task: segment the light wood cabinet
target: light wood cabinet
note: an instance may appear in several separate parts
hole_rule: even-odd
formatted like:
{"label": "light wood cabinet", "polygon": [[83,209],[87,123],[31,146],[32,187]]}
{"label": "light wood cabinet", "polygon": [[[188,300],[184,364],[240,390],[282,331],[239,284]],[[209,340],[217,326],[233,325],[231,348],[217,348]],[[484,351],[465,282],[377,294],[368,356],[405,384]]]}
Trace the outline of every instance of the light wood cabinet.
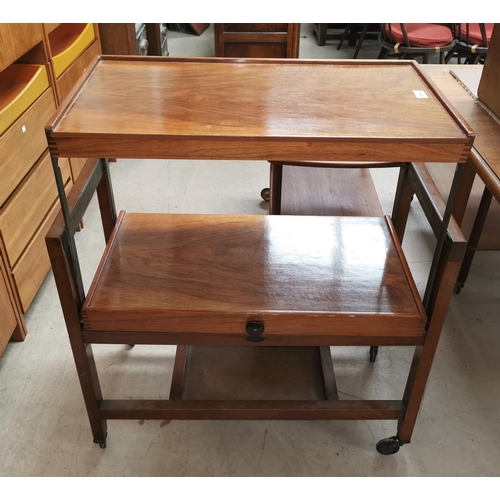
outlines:
{"label": "light wood cabinet", "polygon": [[[50,263],[45,243],[45,237],[60,208],[44,127],[51,116],[92,61],[101,52],[97,24],[75,23],[68,24],[52,23],[0,24],[0,135],[0,356],[9,340],[24,340],[27,332],[23,318],[50,268]],[[80,160],[61,159],[59,163],[68,192],[81,169]]]}

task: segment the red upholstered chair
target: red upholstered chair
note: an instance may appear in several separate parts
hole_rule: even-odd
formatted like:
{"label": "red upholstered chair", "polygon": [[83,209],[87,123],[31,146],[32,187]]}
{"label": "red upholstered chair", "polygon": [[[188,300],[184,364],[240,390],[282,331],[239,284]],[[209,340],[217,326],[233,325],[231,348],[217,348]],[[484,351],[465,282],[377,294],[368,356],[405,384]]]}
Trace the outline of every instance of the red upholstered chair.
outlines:
{"label": "red upholstered chair", "polygon": [[436,53],[440,54],[440,63],[444,63],[444,53],[452,50],[455,44],[454,37],[451,29],[446,26],[437,24],[421,23],[385,23],[381,25],[381,31],[379,36],[379,40],[382,47],[379,55],[379,59],[384,59],[388,57],[390,53],[400,54],[402,58],[412,57],[421,55],[423,58],[423,63],[427,63],[429,58],[429,54]]}
{"label": "red upholstered chair", "polygon": [[483,62],[486,55],[493,30],[494,23],[458,23],[454,25],[455,39],[455,47],[447,55],[445,59],[446,64],[454,56],[458,57],[458,63],[460,64],[462,55],[465,59],[465,63],[472,64]]}

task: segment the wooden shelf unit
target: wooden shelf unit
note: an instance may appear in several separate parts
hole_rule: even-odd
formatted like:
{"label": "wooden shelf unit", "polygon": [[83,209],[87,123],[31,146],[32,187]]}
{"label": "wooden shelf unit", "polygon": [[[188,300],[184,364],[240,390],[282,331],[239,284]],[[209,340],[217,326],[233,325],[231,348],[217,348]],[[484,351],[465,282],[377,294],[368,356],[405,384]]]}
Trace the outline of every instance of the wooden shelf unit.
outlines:
{"label": "wooden shelf unit", "polygon": [[[441,221],[433,266],[429,276],[428,295],[420,299],[399,242],[405,229],[399,218],[405,195],[398,187],[392,224],[391,217],[247,215],[116,214],[106,158],[183,158],[209,160],[335,161],[328,168],[352,168],[352,162],[402,162],[401,173],[409,168],[408,159],[461,163],[468,157],[474,138],[472,130],[446,102],[413,61],[308,61],[264,59],[182,58],[157,59],[102,56],[45,129],[53,159],[66,156],[100,156],[98,164],[87,164],[68,198],[62,197],[63,210],[46,239],[95,444],[106,445],[108,419],[397,419],[398,437],[381,440],[376,449],[388,455],[410,441],[466,242],[446,211]],[[92,352],[91,344],[161,344],[178,345],[169,400],[116,400],[103,398]],[[347,400],[338,398],[328,345],[413,345],[416,349],[402,400]],[[73,236],[93,192],[97,191],[107,246],[87,295],[79,275],[78,256]],[[218,391],[199,385],[200,373],[208,373],[205,382],[222,378],[215,370],[217,352],[227,355],[227,361],[241,368],[237,378],[240,382],[260,367],[271,376],[260,394],[232,388],[233,397],[227,397],[232,381]],[[293,358],[300,364],[297,385],[287,388],[269,372],[274,362],[287,371]],[[340,103],[330,85],[349,89]],[[416,99],[413,89],[425,91],[427,99]],[[95,102],[105,103],[97,121]],[[374,206],[370,193],[365,198],[366,209]],[[455,176],[452,192],[456,192],[461,175]],[[138,87],[143,95],[140,104],[135,97]],[[265,349],[277,349],[265,356],[258,353]],[[369,186],[369,178],[359,184]]]}
{"label": "wooden shelf unit", "polygon": [[[44,127],[48,120],[96,55],[101,52],[96,24],[31,23],[27,24],[0,24],[0,109],[0,190],[0,261],[2,268],[0,288],[7,287],[7,292],[0,292],[0,309],[8,311],[0,337],[0,356],[9,340],[24,340],[27,332],[23,318],[50,268],[50,263],[44,239],[60,208]],[[69,192],[81,169],[85,159],[61,159],[64,188]]]}

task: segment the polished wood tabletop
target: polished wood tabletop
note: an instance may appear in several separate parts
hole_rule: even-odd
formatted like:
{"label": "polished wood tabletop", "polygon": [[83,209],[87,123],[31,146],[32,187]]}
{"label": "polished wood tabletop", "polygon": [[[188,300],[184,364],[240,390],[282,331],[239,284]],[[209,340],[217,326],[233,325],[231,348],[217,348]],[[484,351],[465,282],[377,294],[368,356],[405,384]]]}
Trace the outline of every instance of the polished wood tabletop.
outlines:
{"label": "polished wood tabletop", "polygon": [[463,65],[426,65],[424,70],[440,90],[475,131],[476,136],[472,153],[475,157],[474,166],[478,165],[477,172],[494,196],[500,201],[500,120],[492,113],[487,110],[452,74],[455,69],[459,75],[467,72],[472,73],[468,79],[464,78],[464,82],[474,82],[478,79],[476,74],[481,73],[482,67],[478,65],[467,66]]}
{"label": "polished wood tabletop", "polygon": [[466,158],[473,140],[473,132],[435,90],[414,61],[268,60],[231,60],[218,58],[176,59],[100,56],[50,121],[47,132],[51,153],[56,156],[151,158],[281,160],[350,160],[432,161],[455,162]]}

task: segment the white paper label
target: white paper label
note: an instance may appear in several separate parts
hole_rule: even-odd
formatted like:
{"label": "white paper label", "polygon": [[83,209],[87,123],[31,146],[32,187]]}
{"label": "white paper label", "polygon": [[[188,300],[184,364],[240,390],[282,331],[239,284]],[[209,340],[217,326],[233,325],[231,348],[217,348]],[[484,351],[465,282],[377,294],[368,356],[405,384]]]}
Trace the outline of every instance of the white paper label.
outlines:
{"label": "white paper label", "polygon": [[26,127],[24,124],[22,127],[22,132],[25,133],[26,131]]}
{"label": "white paper label", "polygon": [[427,99],[428,97],[424,91],[422,90],[413,90],[414,95],[418,98],[420,98]]}

